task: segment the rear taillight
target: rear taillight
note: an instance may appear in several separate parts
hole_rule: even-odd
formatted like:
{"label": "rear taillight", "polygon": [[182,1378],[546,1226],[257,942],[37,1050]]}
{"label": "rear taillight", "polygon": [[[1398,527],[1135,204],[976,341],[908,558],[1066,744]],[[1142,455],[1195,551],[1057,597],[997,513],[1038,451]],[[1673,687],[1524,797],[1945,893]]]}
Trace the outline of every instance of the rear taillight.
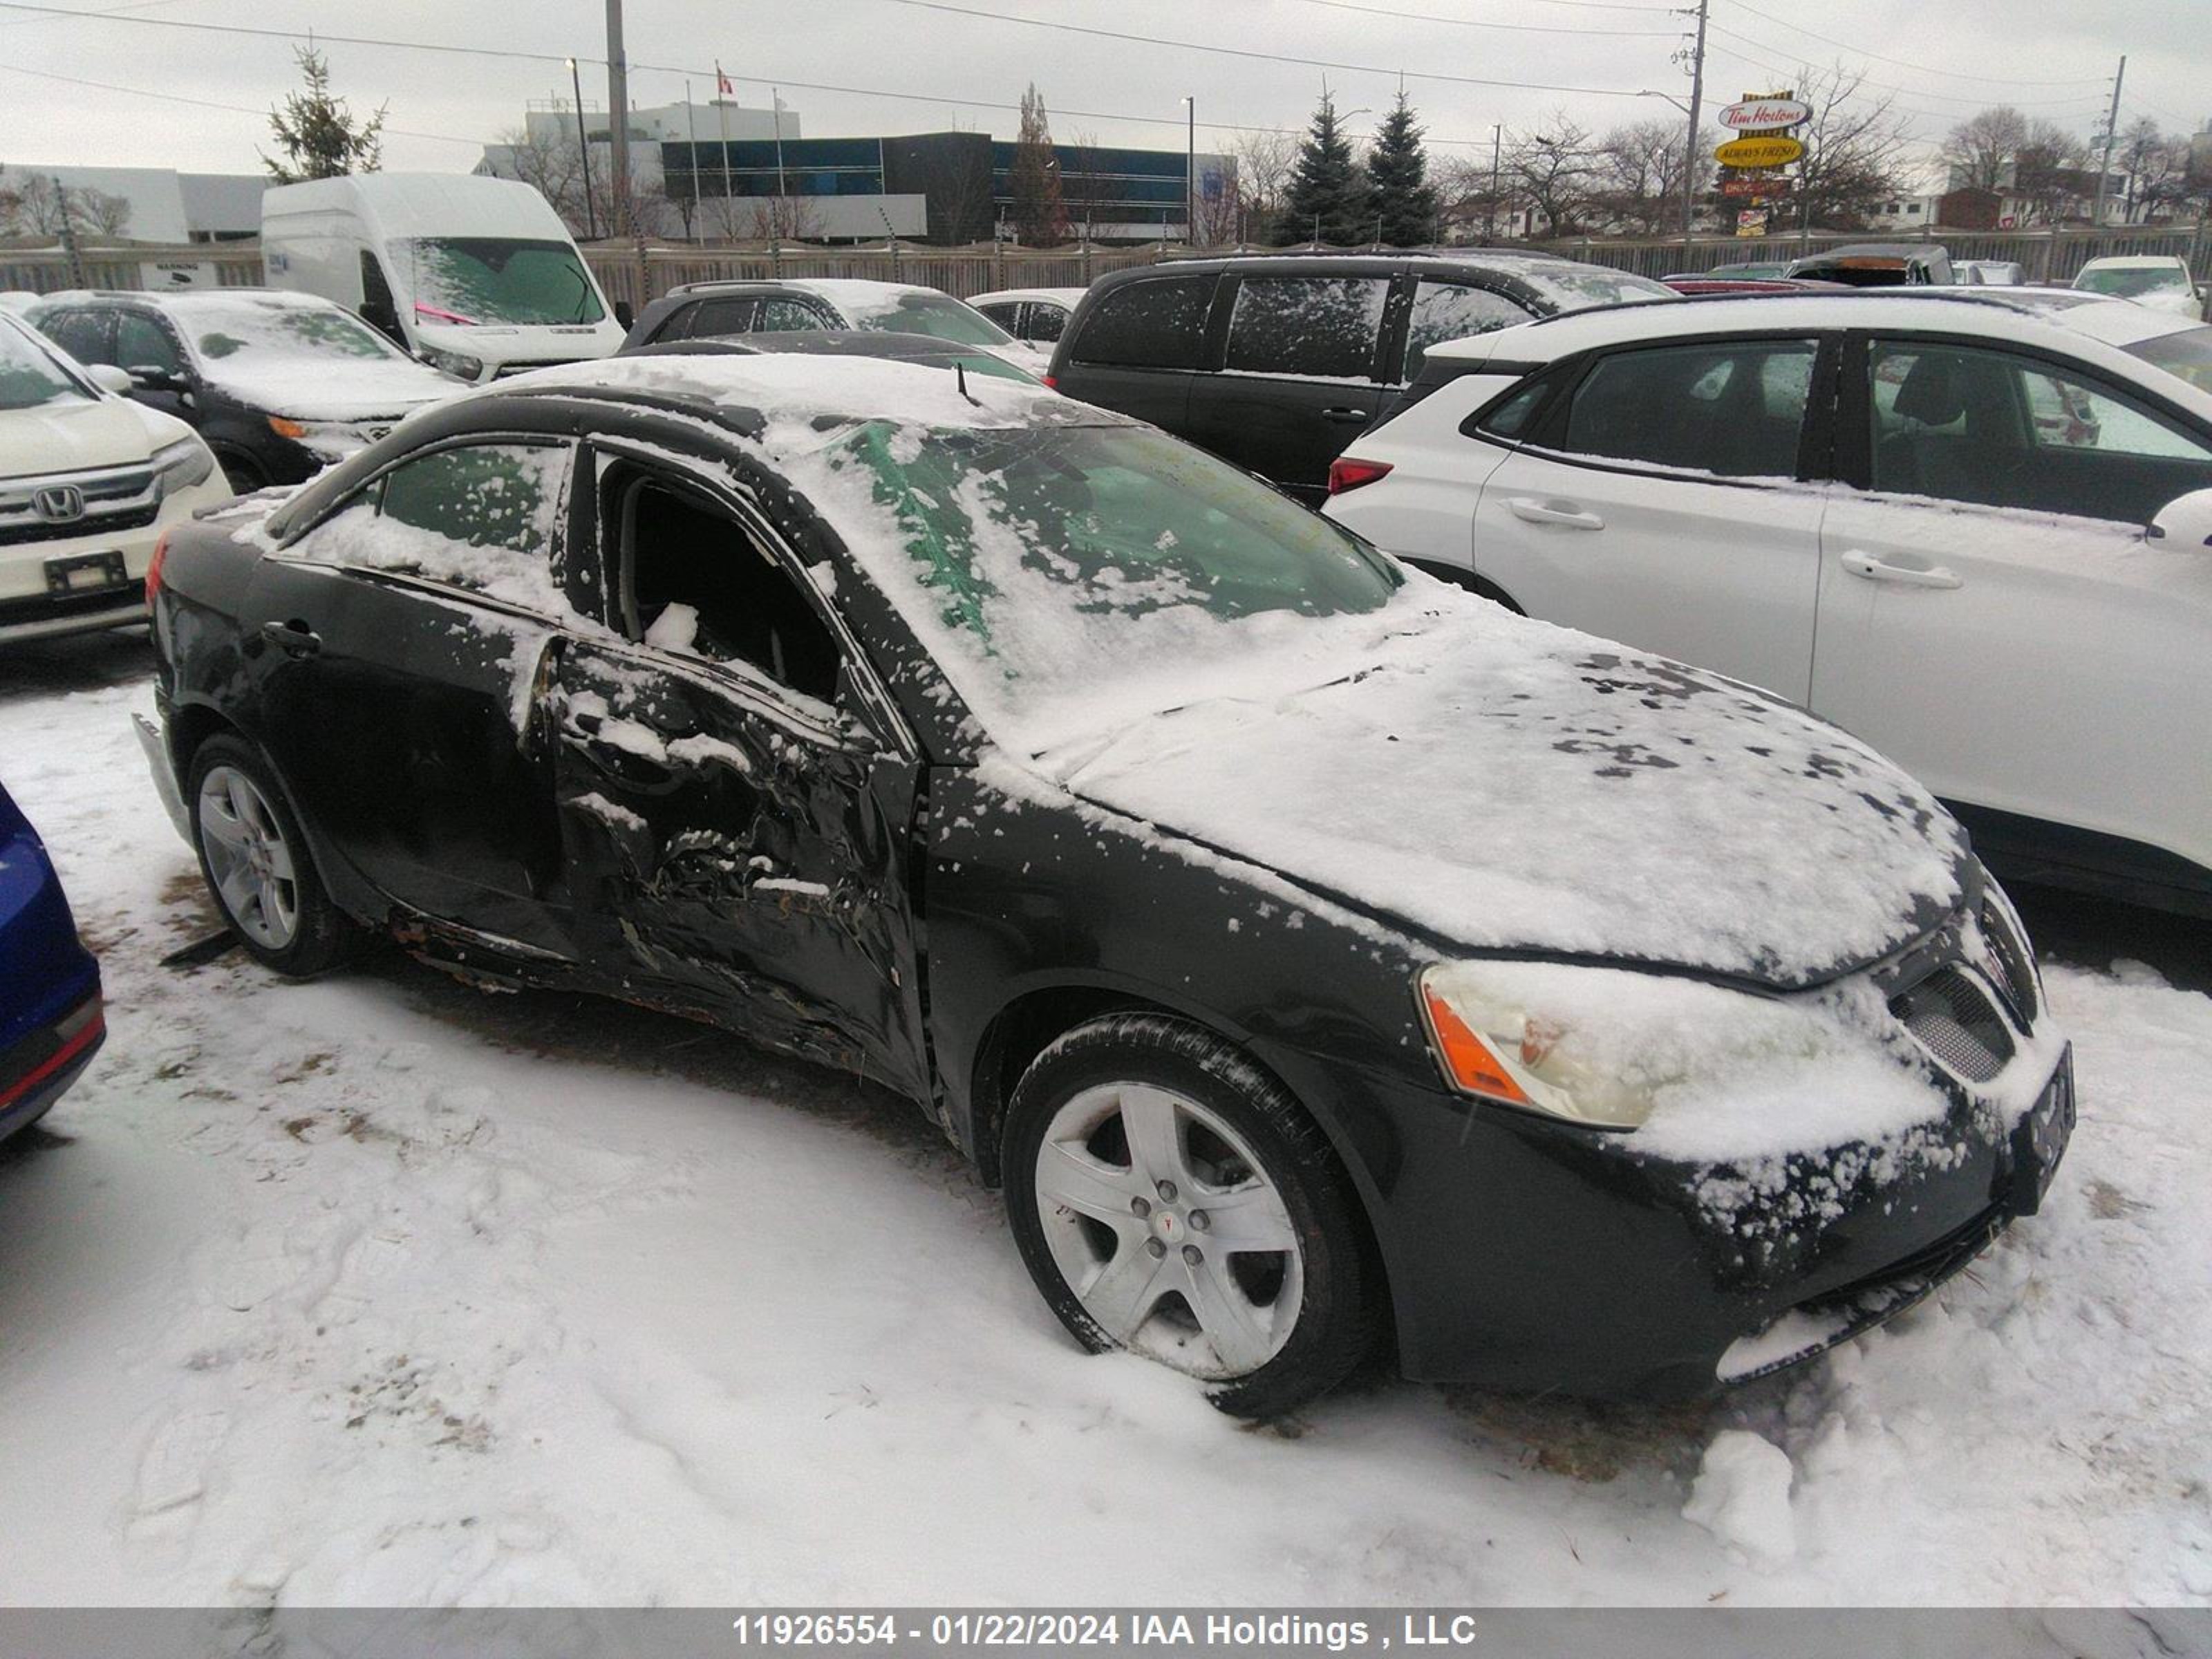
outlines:
{"label": "rear taillight", "polygon": [[157,538],[147,568],[143,584],[145,602],[150,616],[159,591],[161,570],[165,561],[170,532],[165,531]]}
{"label": "rear taillight", "polygon": [[1047,389],[1057,390],[1056,376],[1048,374],[1041,377],[1042,383]]}
{"label": "rear taillight", "polygon": [[1381,479],[1393,470],[1391,463],[1360,459],[1347,456],[1339,458],[1331,464],[1328,478],[1328,493],[1333,496],[1346,493]]}

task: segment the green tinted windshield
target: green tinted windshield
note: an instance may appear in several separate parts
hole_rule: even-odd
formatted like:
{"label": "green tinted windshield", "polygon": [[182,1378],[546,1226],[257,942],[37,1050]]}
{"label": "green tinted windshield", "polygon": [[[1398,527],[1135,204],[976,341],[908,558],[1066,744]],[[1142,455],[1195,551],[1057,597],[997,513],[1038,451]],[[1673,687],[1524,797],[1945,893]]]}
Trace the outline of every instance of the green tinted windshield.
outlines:
{"label": "green tinted windshield", "polygon": [[1371,611],[1385,603],[1401,580],[1394,568],[1345,531],[1224,464],[1147,427],[1071,425],[916,433],[876,422],[840,446],[867,474],[875,503],[892,514],[918,583],[938,605],[941,621],[970,635],[1009,679],[1103,680],[1156,642],[1188,641],[1181,625],[1203,617],[1226,622],[1271,611],[1316,617]]}
{"label": "green tinted windshield", "polygon": [[430,323],[528,325],[586,324],[600,321],[605,315],[596,291],[574,248],[564,241],[503,238],[408,239],[395,245],[399,280],[410,285],[417,319]]}
{"label": "green tinted windshield", "polygon": [[2113,297],[2133,298],[2157,293],[2188,290],[2189,285],[2181,268],[2171,266],[2118,267],[2084,270],[2075,279],[2075,288]]}
{"label": "green tinted windshield", "polygon": [[2136,356],[2180,378],[2202,391],[2212,393],[2212,326],[2201,326],[2179,331],[2136,343],[2123,349]]}
{"label": "green tinted windshield", "polygon": [[900,295],[895,306],[864,311],[854,319],[862,328],[923,334],[969,345],[992,347],[1012,343],[1012,337],[968,305],[944,295],[923,294]]}

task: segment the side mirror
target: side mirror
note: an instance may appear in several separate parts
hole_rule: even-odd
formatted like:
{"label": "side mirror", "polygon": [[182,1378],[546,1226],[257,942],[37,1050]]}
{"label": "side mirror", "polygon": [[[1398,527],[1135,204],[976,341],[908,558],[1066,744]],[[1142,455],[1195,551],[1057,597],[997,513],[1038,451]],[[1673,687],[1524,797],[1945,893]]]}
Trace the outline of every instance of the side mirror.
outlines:
{"label": "side mirror", "polygon": [[2181,495],[2166,505],[2155,516],[2145,532],[2148,539],[2164,543],[2176,550],[2212,549],[2212,489],[2202,489]]}
{"label": "side mirror", "polygon": [[104,392],[126,396],[135,388],[136,383],[129,372],[114,365],[103,363],[88,366],[86,371],[88,378]]}
{"label": "side mirror", "polygon": [[634,309],[627,300],[618,299],[613,303],[613,316],[618,325],[627,331],[634,326],[635,321]]}
{"label": "side mirror", "polygon": [[185,392],[190,390],[189,382],[182,376],[171,370],[151,365],[129,366],[125,371],[127,377],[135,387],[141,390],[173,393]]}

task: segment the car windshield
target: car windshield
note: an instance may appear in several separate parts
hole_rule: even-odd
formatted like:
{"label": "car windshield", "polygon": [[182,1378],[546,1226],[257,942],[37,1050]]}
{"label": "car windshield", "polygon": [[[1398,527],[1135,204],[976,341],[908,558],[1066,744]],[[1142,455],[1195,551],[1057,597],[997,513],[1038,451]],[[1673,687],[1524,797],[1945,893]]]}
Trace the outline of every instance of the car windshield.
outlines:
{"label": "car windshield", "polygon": [[594,287],[574,248],[565,241],[492,238],[407,239],[396,245],[398,268],[411,285],[416,316],[422,321],[458,325],[548,325],[597,323],[605,315]]}
{"label": "car windshield", "polygon": [[337,306],[309,303],[290,297],[240,295],[216,301],[198,301],[178,307],[172,313],[212,374],[220,379],[223,368],[260,368],[339,357],[404,360],[404,356],[385,337]]}
{"label": "car windshield", "polygon": [[1010,429],[920,430],[878,420],[838,441],[828,458],[849,496],[861,486],[885,548],[871,564],[908,586],[904,607],[980,714],[1009,716],[1044,747],[1054,712],[1080,724],[1194,700],[1210,670],[1232,668],[1246,650],[1277,645],[1327,617],[1358,616],[1382,608],[1402,580],[1395,568],[1352,535],[1230,466],[1148,427],[1053,422]]}
{"label": "car windshield", "polygon": [[2173,266],[2088,268],[2075,278],[2075,288],[2114,297],[2134,298],[2151,294],[2188,289],[2189,285],[2182,270]]}
{"label": "car windshield", "polygon": [[1624,271],[1569,265],[1527,268],[1519,273],[1522,281],[1559,311],[1571,311],[1600,305],[1647,300],[1674,300],[1680,297],[1661,282]]}
{"label": "car windshield", "polygon": [[967,304],[941,295],[916,293],[899,295],[894,301],[878,307],[855,308],[854,322],[864,329],[923,334],[968,345],[993,348],[1013,343],[1013,337]]}
{"label": "car windshield", "polygon": [[2129,354],[2179,377],[2199,390],[2212,394],[2212,326],[2197,326],[2137,342],[2124,348]]}
{"label": "car windshield", "polygon": [[86,391],[55,362],[47,352],[12,325],[0,320],[0,410],[21,410],[88,397]]}

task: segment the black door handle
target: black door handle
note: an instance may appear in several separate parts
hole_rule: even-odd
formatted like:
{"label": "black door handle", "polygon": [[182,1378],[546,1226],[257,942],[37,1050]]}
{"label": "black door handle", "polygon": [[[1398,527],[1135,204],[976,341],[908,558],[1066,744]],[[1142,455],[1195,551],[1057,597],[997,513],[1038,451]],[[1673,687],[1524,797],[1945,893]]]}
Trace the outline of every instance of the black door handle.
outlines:
{"label": "black door handle", "polygon": [[271,622],[263,624],[260,632],[264,641],[296,659],[312,656],[319,652],[322,643],[319,635],[303,622],[295,619],[288,622]]}

